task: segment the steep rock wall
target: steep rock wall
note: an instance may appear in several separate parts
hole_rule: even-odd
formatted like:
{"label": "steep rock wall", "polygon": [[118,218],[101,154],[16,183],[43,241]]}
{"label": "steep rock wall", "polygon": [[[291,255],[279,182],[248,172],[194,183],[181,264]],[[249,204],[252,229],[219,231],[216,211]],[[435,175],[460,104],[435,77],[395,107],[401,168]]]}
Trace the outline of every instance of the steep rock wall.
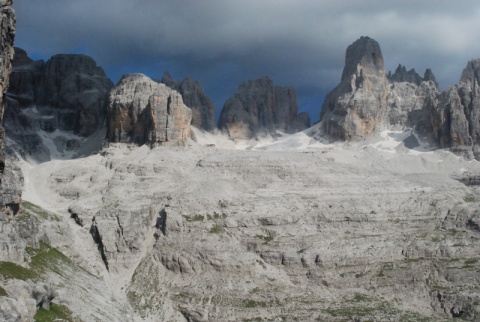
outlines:
{"label": "steep rock wall", "polygon": [[191,109],[184,105],[181,95],[164,84],[159,83],[142,74],[131,74],[123,76],[111,94],[108,113],[107,130],[107,138],[109,142],[132,142],[140,145],[147,144],[151,145],[160,144],[183,144],[191,135],[190,123],[192,116]]}

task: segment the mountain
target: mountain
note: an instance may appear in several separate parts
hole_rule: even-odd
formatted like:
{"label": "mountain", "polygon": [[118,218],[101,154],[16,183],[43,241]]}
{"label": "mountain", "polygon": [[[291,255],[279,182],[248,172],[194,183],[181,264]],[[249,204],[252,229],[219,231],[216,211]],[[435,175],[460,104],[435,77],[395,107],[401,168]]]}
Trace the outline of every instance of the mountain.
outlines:
{"label": "mountain", "polygon": [[[451,153],[476,156],[478,60],[470,61],[458,84],[441,94],[430,70],[419,83],[417,78],[386,77],[379,43],[364,36],[347,48],[346,63],[340,84],[326,97],[321,122],[309,129],[291,134],[309,123],[308,115],[298,113],[294,89],[277,86],[267,77],[243,83],[225,106],[221,118],[225,133],[203,131],[191,126],[192,113],[179,92],[142,74],[126,74],[108,93],[106,110],[101,104],[106,82],[96,66],[87,57],[56,56],[55,63],[33,62],[19,49],[9,91],[5,127],[18,126],[16,134],[39,125],[33,131],[47,147],[42,163],[28,156],[23,136],[8,137],[1,185],[3,202],[0,223],[0,321],[37,321],[48,314],[52,320],[141,322],[162,321],[449,321],[456,319],[475,321],[480,320],[480,214],[480,163]],[[65,88],[73,88],[78,103],[96,96],[90,116],[105,115],[105,123],[89,122],[96,117],[84,118],[66,103]],[[5,66],[0,75],[8,76],[13,44],[2,30]],[[0,26],[13,30],[13,13],[7,5]],[[91,154],[80,153],[90,139],[98,143],[105,137],[105,143]],[[71,154],[57,155],[56,145],[70,138]],[[81,81],[92,76],[94,88],[72,85],[69,74]],[[54,111],[59,122],[53,122],[48,112]],[[50,133],[42,124],[55,126]],[[259,136],[266,131],[276,135]]]}
{"label": "mountain", "polygon": [[459,83],[451,87],[440,95],[428,106],[432,119],[433,134],[438,144],[442,148],[449,148],[453,151],[469,158],[475,158],[480,161],[480,107],[479,88],[480,59],[470,61],[462,72]]}
{"label": "mountain", "polygon": [[215,107],[212,101],[205,93],[199,82],[189,77],[181,81],[175,81],[168,72],[165,72],[162,77],[161,83],[165,84],[170,88],[178,92],[182,95],[183,103],[192,110],[192,125],[200,129],[211,131],[216,129],[215,118]]}
{"label": "mountain", "polygon": [[152,146],[159,144],[183,144],[187,138],[190,138],[190,126],[192,115],[192,110],[183,104],[182,96],[177,92],[168,88],[165,84],[159,83],[142,74],[129,74],[122,77],[110,96],[110,104],[108,109],[107,132],[107,141],[112,142],[135,143],[139,145],[148,144]]}
{"label": "mountain", "polygon": [[[296,120],[298,110],[296,92],[293,87],[274,86],[272,80],[267,77],[260,78],[242,83],[233,97],[229,98],[225,103],[220,115],[218,126],[221,129],[226,131],[231,138],[250,138],[261,132],[273,132],[278,130],[289,133],[295,130],[302,130],[307,128],[310,123],[309,118],[304,114]],[[294,122],[296,127],[291,127]]]}
{"label": "mountain", "polygon": [[383,130],[392,129],[413,128],[418,134],[431,140],[433,144],[470,158],[480,159],[479,116],[480,107],[477,97],[479,60],[471,60],[464,70],[459,82],[444,92],[440,92],[432,71],[427,69],[422,79],[413,69],[407,72],[405,66],[399,65],[394,74],[385,75],[382,55],[379,44],[374,40],[367,37],[362,37],[347,48],[345,64],[341,83],[327,95],[321,111],[321,120],[318,131],[332,140],[354,140],[365,139]]}
{"label": "mountain", "polygon": [[7,102],[8,108],[5,117],[6,130],[9,137],[16,141],[26,155],[40,161],[48,160],[52,155],[51,150],[58,150],[60,154],[69,154],[75,149],[82,145],[86,138],[90,137],[104,129],[109,94],[114,85],[92,58],[84,55],[55,55],[45,63],[43,60],[35,61],[31,60],[23,49],[15,48],[14,66],[10,78],[10,84],[7,95]]}
{"label": "mountain", "polygon": [[341,83],[327,95],[322,107],[320,116],[323,132],[332,139],[351,140],[364,138],[387,126],[387,106],[386,102],[390,89],[390,85],[385,74],[383,56],[378,42],[368,37],[361,37],[347,48],[344,68],[341,79]]}
{"label": "mountain", "polygon": [[14,48],[13,46],[15,34],[15,13],[11,6],[12,1],[0,1],[0,35],[1,39],[0,44],[0,91],[1,95],[0,102],[0,215],[3,216],[18,213],[21,194],[21,185],[22,177],[21,173],[14,163],[11,157],[6,156],[5,128],[4,130],[5,97],[9,84],[9,78],[12,68],[12,63],[14,55]]}

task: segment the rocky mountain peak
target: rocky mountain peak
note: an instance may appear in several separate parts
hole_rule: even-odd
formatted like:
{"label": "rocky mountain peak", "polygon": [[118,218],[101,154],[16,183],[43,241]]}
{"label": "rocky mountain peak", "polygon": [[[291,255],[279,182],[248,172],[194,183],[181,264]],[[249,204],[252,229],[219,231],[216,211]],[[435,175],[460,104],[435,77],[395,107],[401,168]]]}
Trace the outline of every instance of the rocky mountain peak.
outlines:
{"label": "rocky mountain peak", "polygon": [[424,80],[422,78],[413,68],[407,71],[406,67],[403,64],[403,67],[400,63],[392,76],[389,72],[389,80],[393,82],[409,82],[418,85]]}
{"label": "rocky mountain peak", "polygon": [[64,77],[73,73],[77,73],[81,74],[92,75],[106,76],[104,72],[101,68],[97,66],[96,62],[90,57],[86,55],[80,54],[58,54],[51,57],[49,61],[47,61],[46,68],[47,74],[54,75],[59,78]]}
{"label": "rocky mountain peak", "polygon": [[439,87],[439,85],[431,69],[429,68],[427,68],[424,74],[423,81],[429,81],[433,82],[438,89]]}
{"label": "rocky mountain peak", "polygon": [[390,71],[387,76],[390,82],[406,82],[414,84],[418,86],[424,81],[430,81],[434,83],[437,88],[438,84],[433,73],[431,69],[426,69],[423,78],[416,72],[414,68],[407,71],[406,66],[399,64],[397,68],[392,75]]}
{"label": "rocky mountain peak", "polygon": [[461,82],[468,83],[472,83],[476,82],[478,85],[478,83],[480,79],[479,73],[480,75],[480,59],[474,59],[469,61],[467,65],[464,69],[461,76],[460,81]]}
{"label": "rocky mountain peak", "polygon": [[378,76],[385,74],[383,56],[378,42],[371,38],[362,36],[347,48],[345,62],[345,66],[342,75],[342,81],[349,79],[353,75],[357,73],[360,69],[364,69],[366,73]]}
{"label": "rocky mountain peak", "polygon": [[26,51],[20,48],[16,47],[14,49],[14,58],[12,64],[14,68],[17,67],[33,63],[33,61],[28,55]]}
{"label": "rocky mountain peak", "polygon": [[107,124],[107,138],[109,142],[132,142],[140,145],[147,144],[153,146],[159,144],[182,144],[191,136],[190,125],[192,114],[191,109],[184,105],[181,95],[176,91],[142,74],[129,74],[122,77],[115,88],[111,93]]}
{"label": "rocky mountain peak", "polygon": [[200,129],[211,131],[216,128],[215,121],[215,107],[211,99],[206,94],[200,82],[190,77],[185,78],[181,81],[177,81],[173,79],[169,72],[165,72],[162,77],[161,83],[165,84],[170,88],[180,93],[182,97],[184,104],[188,106],[192,111],[192,125]]}
{"label": "rocky mountain peak", "polygon": [[226,101],[221,113],[219,121],[219,128],[225,130],[231,138],[250,138],[261,132],[272,132],[278,130],[285,132],[292,132],[305,129],[309,126],[309,119],[304,115],[300,116],[295,122],[295,128],[292,125],[297,116],[298,110],[296,92],[294,88],[290,86],[274,86],[272,80],[268,77],[264,76],[257,79],[244,82],[239,86],[236,93]]}
{"label": "rocky mountain peak", "polygon": [[385,72],[382,53],[378,42],[368,37],[362,37],[346,48],[345,66],[343,71],[341,83],[326,96],[320,115],[322,133],[332,139],[348,140],[355,139],[362,139],[381,129],[386,123],[386,101],[390,88]]}

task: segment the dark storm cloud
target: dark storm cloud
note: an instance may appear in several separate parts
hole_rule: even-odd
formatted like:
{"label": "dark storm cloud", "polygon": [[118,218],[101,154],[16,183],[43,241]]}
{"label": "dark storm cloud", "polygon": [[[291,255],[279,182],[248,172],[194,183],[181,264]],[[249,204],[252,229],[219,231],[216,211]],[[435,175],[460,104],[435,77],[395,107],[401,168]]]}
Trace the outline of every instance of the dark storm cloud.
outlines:
{"label": "dark storm cloud", "polygon": [[340,79],[346,47],[362,35],[367,35],[379,41],[383,52],[387,70],[394,70],[399,62],[422,73],[427,68],[432,68],[443,89],[456,82],[468,60],[480,56],[480,45],[477,34],[480,26],[480,3],[472,0],[458,2],[438,0],[409,1],[363,0],[296,0],[234,0],[16,0],[14,6],[17,11],[17,44],[35,57],[47,58],[56,53],[85,53],[91,55],[115,81],[125,72],[142,72],[153,77],[160,77],[164,70],[169,70],[176,79],[190,76],[199,79],[220,109],[224,100],[233,93],[240,82],[267,74],[278,84],[296,86],[303,109],[313,108],[312,117],[317,118],[322,95],[333,88]]}

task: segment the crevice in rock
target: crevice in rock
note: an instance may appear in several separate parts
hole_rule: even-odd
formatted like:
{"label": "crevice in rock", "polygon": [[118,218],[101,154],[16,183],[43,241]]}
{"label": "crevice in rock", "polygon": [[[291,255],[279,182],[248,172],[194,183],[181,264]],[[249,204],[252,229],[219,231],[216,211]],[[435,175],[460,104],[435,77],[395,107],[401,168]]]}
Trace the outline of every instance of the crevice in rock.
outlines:
{"label": "crevice in rock", "polygon": [[165,209],[163,209],[159,212],[159,216],[157,219],[155,227],[160,230],[163,234],[165,236],[167,236],[166,227],[167,214]]}
{"label": "crevice in rock", "polygon": [[82,219],[80,218],[79,218],[78,214],[71,212],[70,213],[70,218],[74,220],[76,224],[82,227],[84,226],[84,223]]}
{"label": "crevice in rock", "polygon": [[92,236],[95,243],[96,243],[102,259],[106,267],[107,271],[109,271],[109,267],[108,260],[105,253],[105,248],[99,231],[94,217],[92,221],[92,225],[90,229],[90,233]]}
{"label": "crevice in rock", "polygon": [[116,215],[117,223],[120,230],[121,237],[127,246],[131,251],[131,248],[129,247],[127,242],[124,236],[124,230],[122,225],[121,224],[120,219],[118,215]]}
{"label": "crevice in rock", "polygon": [[15,215],[19,212],[20,208],[20,204],[15,202],[13,202],[5,205],[5,206],[11,214]]}
{"label": "crevice in rock", "polygon": [[480,225],[472,220],[473,219],[469,219],[466,224],[466,228],[473,231],[478,232],[480,232]]}

